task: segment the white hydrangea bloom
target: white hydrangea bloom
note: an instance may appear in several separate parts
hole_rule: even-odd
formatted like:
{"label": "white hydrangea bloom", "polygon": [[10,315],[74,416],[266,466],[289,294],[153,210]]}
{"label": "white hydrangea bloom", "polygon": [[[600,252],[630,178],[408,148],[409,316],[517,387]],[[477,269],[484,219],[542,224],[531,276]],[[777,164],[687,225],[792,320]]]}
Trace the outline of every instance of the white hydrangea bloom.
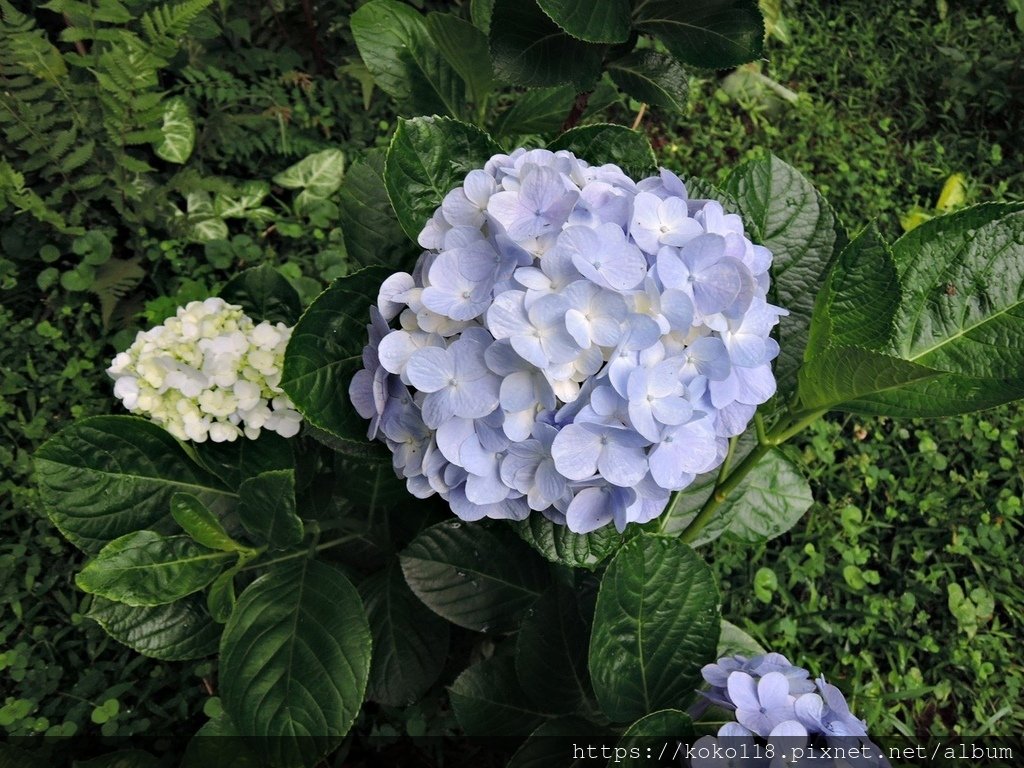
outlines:
{"label": "white hydrangea bloom", "polygon": [[226,442],[242,436],[255,440],[264,428],[288,438],[298,433],[302,418],[279,386],[285,352],[292,329],[281,323],[254,323],[239,306],[229,304],[220,298],[211,298],[189,303],[161,325],[139,333],[129,349],[116,355],[106,372],[115,380],[114,393],[129,411],[148,417],[180,440]]}

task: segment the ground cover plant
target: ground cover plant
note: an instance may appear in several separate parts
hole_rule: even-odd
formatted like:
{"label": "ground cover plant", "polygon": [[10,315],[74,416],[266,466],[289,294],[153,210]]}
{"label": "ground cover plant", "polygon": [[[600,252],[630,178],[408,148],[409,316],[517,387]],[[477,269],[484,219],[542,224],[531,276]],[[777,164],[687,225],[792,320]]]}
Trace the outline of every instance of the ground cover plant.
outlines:
{"label": "ground cover plant", "polygon": [[[221,246],[193,245],[186,244],[167,248],[161,244],[159,247],[163,254],[157,254],[157,263],[162,264],[165,254],[171,263],[177,262],[174,267],[175,278],[180,275],[181,280],[171,285],[182,285],[191,294],[184,294],[164,300],[148,307],[148,315],[143,321],[139,321],[139,325],[143,327],[159,323],[169,313],[173,312],[173,308],[191,298],[201,298],[218,290],[216,286],[223,283],[231,271],[237,271],[237,267],[269,257],[273,258],[277,254],[283,254],[288,253],[288,249],[284,248],[270,250],[267,246],[274,241],[272,237],[269,241],[260,237],[263,230],[255,228],[257,224],[261,225],[271,223],[267,221],[259,221],[258,217],[253,222],[253,234],[249,235],[250,242],[241,241],[237,242],[226,241],[226,252],[231,255],[220,255]],[[429,705],[422,705],[403,712],[399,710],[377,717],[377,722],[372,725],[362,721],[358,727],[365,728],[372,727],[376,733],[385,734],[395,732],[391,730],[395,725],[400,730],[409,729],[410,733],[423,732],[416,730],[424,727],[429,719],[430,724],[428,731],[435,733],[449,733],[455,724],[451,719],[451,714],[445,714],[443,703],[444,697],[442,692],[438,690],[435,695],[428,697],[430,701]],[[199,676],[191,679],[187,677],[190,671],[184,673],[184,684],[177,684],[177,691],[174,685],[168,686],[171,695],[176,696],[183,690],[191,689],[196,692],[183,697],[184,701],[179,704],[178,714],[171,713],[163,722],[172,722],[180,719],[185,711],[195,718],[194,722],[198,725],[198,710],[199,700],[202,690],[199,685],[201,678],[206,680],[206,684],[215,683],[215,678],[210,667],[197,669]],[[323,262],[316,264],[308,263],[314,258],[314,254],[319,255],[319,246],[314,242],[307,245],[308,251],[300,249],[292,252],[291,263],[305,264],[307,268],[306,275],[298,271],[289,272],[290,277],[300,290],[299,294],[301,303],[303,295],[306,302],[315,294],[315,289],[308,279],[317,280],[324,273],[318,270],[323,268]],[[107,698],[116,701],[118,697],[124,695],[124,691],[116,691],[99,700],[103,693],[93,692],[88,693],[88,697],[96,699],[87,707],[81,707],[77,715],[73,715],[69,720],[77,719],[84,720],[83,714],[87,709],[92,720],[96,722],[95,726],[84,726],[88,727],[103,727],[107,723],[112,722],[116,724],[120,720],[124,722],[125,714],[117,703],[108,707],[108,703],[103,703]],[[980,615],[980,626],[985,627],[987,623],[984,617],[986,613],[984,595],[980,593],[970,594],[977,587],[965,579],[964,584],[964,600],[954,601],[955,591],[949,595],[951,605],[957,605],[957,624],[962,617],[966,628],[970,627],[971,623],[968,617],[973,609],[976,623]],[[12,725],[21,732],[25,732],[34,726],[42,730],[50,727],[50,723],[42,724],[38,713],[32,711],[32,699],[26,699],[28,703],[18,703],[14,701],[8,701],[12,715]],[[80,396],[83,401],[78,411],[79,414],[87,413],[90,408],[105,409],[104,403],[95,401],[99,398],[92,397],[96,390],[91,388],[87,394],[80,379],[76,382],[76,372],[69,366],[53,378],[61,382],[61,386],[78,387],[81,391],[81,395],[76,395],[76,399]],[[197,249],[201,249],[202,258],[209,258],[212,268],[208,267],[208,279],[200,286],[192,286],[188,288],[187,276],[196,273],[202,276],[203,272],[192,272],[196,265],[195,257]],[[365,181],[371,177],[368,172],[376,167],[379,173],[380,167],[373,164],[377,162],[372,156],[363,164],[356,166],[359,170],[350,169],[351,175],[346,183],[351,182],[355,177]],[[364,552],[360,553],[349,552],[350,548],[343,544],[338,551],[342,553],[344,557],[354,557],[360,568],[372,567],[374,556]],[[878,700],[871,695],[872,691],[866,696],[867,705],[862,704],[854,709],[859,715],[866,716],[865,707],[873,714],[881,712],[881,708],[874,706],[871,702]],[[978,669],[984,674],[984,667],[977,667],[982,663],[975,653],[976,663],[965,647],[966,656],[956,664]],[[337,201],[343,211],[346,204],[351,202],[344,197],[344,186],[341,186],[341,198],[337,198],[337,189],[332,189],[328,194],[328,199]],[[19,657],[18,653],[23,653],[26,649],[24,645],[20,650],[16,649],[11,656],[12,662],[11,667],[15,669],[25,664],[24,655]],[[758,574],[756,571],[750,574],[753,582],[762,587],[760,594],[764,595],[770,593],[770,588],[766,594],[764,581],[770,586],[770,578],[761,573],[760,582],[755,578]],[[282,231],[293,231],[300,236],[292,240],[301,240],[302,234],[302,225],[297,229],[295,224],[289,224],[288,220],[282,220]],[[737,619],[752,607],[748,604],[741,605],[737,603],[733,611],[726,614]],[[926,713],[920,722],[915,722],[913,728],[926,728],[937,721]],[[570,97],[565,101],[564,92],[561,96],[563,105],[560,114],[564,114],[565,105],[571,113],[574,98],[570,88],[567,92]],[[84,251],[88,259],[99,260],[104,249],[100,246],[97,255],[91,255],[93,251],[88,250],[88,246],[83,243],[78,249]],[[40,536],[49,536],[50,540],[45,545],[55,552],[60,546],[57,539],[52,538],[52,534],[43,534],[44,528],[39,528]],[[855,679],[860,675],[850,675],[848,680],[843,680],[843,686],[849,690],[855,690],[860,681]],[[906,721],[897,715],[892,716],[891,720],[886,720],[879,715],[881,721],[903,725],[903,729],[893,726],[898,731],[907,728]],[[847,586],[855,591],[859,589],[852,585],[858,584],[855,577],[848,577],[847,573],[852,571],[843,570],[843,579]],[[938,720],[940,729],[943,723],[952,723],[956,721],[955,717],[948,713],[948,704],[946,710]],[[340,269],[351,264],[335,252],[333,263],[335,268]],[[67,309],[57,313],[60,323],[67,323],[71,314]],[[73,271],[80,267],[60,261],[57,267],[57,271],[68,269]],[[316,447],[309,449],[310,454],[303,454],[307,462],[311,455],[323,456],[323,450]],[[865,675],[869,669],[882,669],[881,665],[877,667],[871,667],[872,662],[863,664],[859,670],[861,675]],[[400,243],[404,242],[398,229],[394,228],[393,232],[398,232],[398,236],[389,242],[396,246]],[[250,287],[245,290],[239,291],[238,283],[234,289],[234,298],[245,296]],[[852,524],[851,520],[855,521],[854,513],[847,513],[842,519],[848,525]],[[498,96],[499,109],[505,106],[506,112],[498,112],[499,117],[507,113],[507,103],[500,100],[503,96]],[[118,347],[123,348],[130,339],[130,334],[124,334]],[[211,703],[208,708],[210,715],[217,716],[216,703]],[[330,230],[326,228],[322,230],[321,236],[316,236],[323,242],[324,236],[330,237]],[[472,642],[473,633],[466,633],[466,638],[459,638],[463,643]],[[727,565],[723,563],[722,574],[722,580],[725,584],[725,576],[730,570]],[[138,697],[147,703],[152,701],[152,697],[143,693]],[[295,211],[301,211],[301,204],[296,203],[294,211],[289,211],[288,216],[295,215]],[[36,427],[41,431],[35,433],[40,437],[50,430],[42,427]],[[979,528],[980,532],[977,536],[988,537],[987,528]],[[336,468],[336,473],[343,474],[350,470],[345,467]],[[265,283],[275,283],[276,281],[264,273]],[[848,563],[857,566],[865,564],[855,560],[860,555],[854,554],[854,562]],[[154,295],[153,288],[149,291],[142,291],[142,297]],[[389,546],[401,541],[401,535],[392,535],[395,540]],[[330,207],[327,213],[322,212],[325,217],[323,221],[330,221]],[[833,670],[837,667],[821,665],[818,669],[826,669]],[[102,331],[97,329],[90,333],[97,337],[101,335]],[[42,338],[51,333],[44,325]],[[797,649],[796,639],[791,646],[786,646],[786,649]],[[357,249],[348,249],[350,253],[366,253]],[[291,298],[284,303],[286,307],[295,303]],[[29,502],[29,492],[21,492],[25,494],[22,498]],[[998,635],[993,635],[992,641],[998,646]],[[279,167],[283,170],[288,167],[288,163],[282,163]],[[203,223],[208,220],[200,215],[196,217]],[[219,224],[214,223],[215,233],[220,231]],[[795,623],[801,621],[791,615],[791,622]],[[302,177],[302,170],[294,172],[296,176]],[[225,217],[213,215],[210,219],[222,218],[228,221]],[[215,260],[219,258],[221,263],[227,266],[218,266]],[[243,584],[247,581],[244,574],[239,584]],[[213,189],[212,194],[215,203],[217,191]],[[584,111],[592,108],[592,104],[586,104]],[[768,559],[766,562],[770,568],[774,561]],[[135,713],[128,713],[128,718],[135,718]],[[483,120],[494,121],[495,117],[488,117]],[[1013,502],[1010,501],[1008,509],[1013,510]],[[363,595],[368,603],[372,602],[371,598]],[[613,157],[618,162],[623,162],[621,157]],[[196,703],[187,704],[188,697]],[[908,672],[907,677],[912,678],[914,673]],[[557,125],[547,129],[550,130],[557,130]],[[91,407],[86,403],[91,399],[93,403]],[[294,322],[294,317],[290,317],[287,322]],[[113,732],[117,730],[108,727],[106,730]],[[23,459],[23,467],[27,467],[27,462]],[[367,139],[368,144],[377,139]],[[99,316],[96,321],[101,322],[103,317]],[[207,162],[216,163],[211,157]],[[88,269],[81,271],[88,276]],[[753,622],[749,627],[752,630],[755,626]],[[730,595],[739,593],[730,590]],[[386,725],[389,720],[394,726]],[[655,127],[653,135],[658,136]],[[966,636],[969,630],[965,628],[964,632]],[[949,700],[949,696],[947,693],[944,699]],[[24,216],[19,220],[24,224]],[[84,624],[95,627],[90,622]],[[447,677],[446,680],[451,680],[455,677]],[[59,711],[59,708],[54,707],[53,711]],[[330,176],[330,164],[328,164],[328,171]],[[726,115],[730,120],[734,116]],[[72,238],[81,237],[72,234]],[[214,242],[221,240],[215,237]],[[1005,446],[1000,450],[1008,450]],[[935,175],[941,181],[942,177]],[[752,582],[742,582],[747,585]],[[1007,596],[1012,598],[1012,592]],[[784,616],[779,621],[784,622]],[[729,120],[722,123],[729,124]],[[323,160],[330,160],[329,156]],[[157,288],[157,292],[164,290]],[[1013,602],[1006,603],[1012,606]],[[344,26],[339,24],[339,29]],[[985,712],[983,707],[980,712]],[[283,184],[281,188],[287,188]],[[307,200],[312,196],[306,196]],[[1012,473],[1007,477],[1013,477]],[[1013,498],[1012,494],[1007,498]],[[851,578],[854,584],[850,584]],[[78,254],[77,250],[72,252]],[[991,432],[990,428],[986,434]],[[144,726],[137,729],[142,730]],[[586,119],[582,114],[581,118]],[[54,284],[50,284],[51,289]],[[263,308],[267,308],[264,303]],[[322,258],[331,258],[330,256]],[[867,579],[871,578],[869,574]],[[314,279],[312,275],[316,275]],[[21,714],[24,710],[25,714]]]}

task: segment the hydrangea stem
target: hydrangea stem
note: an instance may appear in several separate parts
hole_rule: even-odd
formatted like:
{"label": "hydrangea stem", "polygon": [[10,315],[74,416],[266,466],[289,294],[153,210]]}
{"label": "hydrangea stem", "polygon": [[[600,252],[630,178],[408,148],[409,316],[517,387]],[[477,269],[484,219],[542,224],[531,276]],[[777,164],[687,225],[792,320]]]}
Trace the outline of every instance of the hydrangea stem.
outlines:
{"label": "hydrangea stem", "polygon": [[[748,455],[728,473],[720,473],[711,494],[693,519],[678,536],[686,543],[692,543],[711,520],[721,505],[768,452],[790,439],[823,416],[827,410],[793,412],[791,418],[783,420],[767,433],[760,415],[755,415],[755,427],[758,439],[758,443]],[[671,515],[672,508],[679,497],[677,493],[666,515]]]}

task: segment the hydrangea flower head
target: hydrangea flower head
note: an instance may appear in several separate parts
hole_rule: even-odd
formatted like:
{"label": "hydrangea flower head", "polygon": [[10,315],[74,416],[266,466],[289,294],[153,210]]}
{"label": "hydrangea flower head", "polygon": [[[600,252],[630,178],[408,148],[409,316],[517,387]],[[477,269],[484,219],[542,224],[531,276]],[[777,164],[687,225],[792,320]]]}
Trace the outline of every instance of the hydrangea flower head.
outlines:
{"label": "hydrangea flower head", "polygon": [[283,324],[255,323],[240,308],[217,297],[188,303],[162,324],[138,334],[129,349],[117,355],[106,372],[115,380],[114,393],[131,413],[143,414],[181,440],[222,442],[235,440],[241,435],[254,440],[264,428],[286,437],[296,435],[302,419],[279,385],[285,351],[292,329]]}
{"label": "hydrangea flower head", "polygon": [[630,522],[645,522],[662,513],[671,494],[722,464],[729,439],[745,430],[756,408],[776,392],[770,363],[780,351],[768,334],[786,311],[767,302],[771,253],[747,239],[740,218],[714,201],[689,199],[684,183],[670,171],[636,182],[615,165],[590,166],[567,151],[519,150],[492,158],[447,195],[418,238],[424,250],[411,274],[399,273],[386,280],[371,312],[370,339],[348,393],[359,414],[370,420],[369,437],[382,439],[394,452],[396,470],[418,498],[440,493],[461,519],[500,518],[523,519],[535,511],[581,534],[612,523],[621,531]]}

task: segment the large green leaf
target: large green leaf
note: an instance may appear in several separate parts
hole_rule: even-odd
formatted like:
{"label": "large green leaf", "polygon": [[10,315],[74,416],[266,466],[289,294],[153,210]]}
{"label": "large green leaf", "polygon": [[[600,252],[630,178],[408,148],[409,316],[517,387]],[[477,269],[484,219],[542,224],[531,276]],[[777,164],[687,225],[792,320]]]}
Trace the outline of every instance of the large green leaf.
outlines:
{"label": "large green leaf", "polygon": [[419,534],[401,554],[401,563],[405,578],[415,594],[437,614],[460,626],[475,630],[501,632],[513,630],[524,612],[546,588],[547,573],[542,560],[506,528],[486,528],[477,523],[468,525],[457,520],[435,524]]}
{"label": "large green leaf", "polygon": [[181,97],[172,97],[164,102],[163,123],[161,129],[162,139],[155,144],[154,150],[159,158],[178,164],[182,164],[186,162],[192,153],[195,142],[196,131],[187,102]]}
{"label": "large green leaf", "polygon": [[[510,107],[500,114],[494,125],[494,133],[500,136],[508,136],[528,134],[551,134],[561,130],[572,110],[578,94],[575,88],[565,85],[548,88],[532,89],[517,95]],[[598,113],[621,100],[620,94],[608,79],[602,79],[590,95],[582,119]]]}
{"label": "large green leaf", "polygon": [[687,64],[708,69],[720,69],[731,68],[760,57],[763,49],[764,23],[756,0],[647,0],[635,0],[633,12],[634,27],[638,30],[656,36],[674,57]]}
{"label": "large green leaf", "polygon": [[893,255],[903,288],[903,298],[896,316],[896,333],[892,351],[904,359],[929,367],[979,379],[1024,379],[1024,213],[1019,206],[986,205],[935,218],[911,231],[893,245]]}
{"label": "large green leaf", "polygon": [[537,705],[554,714],[582,714],[594,709],[589,703],[593,697],[587,666],[587,652],[589,641],[589,626],[572,590],[564,586],[554,584],[526,613],[517,637],[515,664],[519,679],[528,697]]}
{"label": "large green leaf", "polygon": [[51,520],[73,544],[88,552],[96,552],[105,544],[125,534],[142,529],[171,530],[170,497],[177,492],[191,493],[216,512],[233,503],[235,496],[221,481],[195,464],[181,445],[166,431],[146,420],[125,416],[98,416],[73,423],[41,446],[35,454],[35,467],[42,501]]}
{"label": "large green leaf", "polygon": [[858,346],[877,350],[889,342],[895,330],[894,318],[901,296],[900,285],[890,250],[875,226],[870,224],[844,248],[828,273],[825,283],[817,295],[804,359],[809,359],[829,346]]}
{"label": "large green leaf", "polygon": [[780,391],[787,394],[795,388],[797,371],[803,359],[816,296],[837,251],[841,249],[845,239],[830,207],[804,176],[774,155],[745,163],[730,174],[725,190],[738,205],[752,239],[768,247],[773,254],[769,300],[789,311],[789,315],[782,318],[776,330],[781,350],[774,367]]}
{"label": "large green leaf", "polygon": [[535,706],[528,700],[517,679],[513,659],[507,656],[491,658],[471,666],[461,673],[449,688],[451,706],[460,725],[468,737],[477,740],[503,744],[514,743],[528,735],[546,716],[544,710]]}
{"label": "large green leaf", "polygon": [[567,150],[594,166],[610,163],[616,164],[628,175],[637,180],[656,172],[657,162],[649,141],[644,134],[619,125],[607,124],[596,124],[574,128],[564,133],[548,144],[550,151]]}
{"label": "large green leaf", "polygon": [[495,73],[498,78],[512,85],[535,87],[569,84],[580,90],[589,90],[600,76],[604,46],[578,40],[559,27],[539,6],[535,0],[495,0],[490,26],[490,50]]}
{"label": "large green leaf", "polygon": [[401,226],[412,240],[416,241],[424,225],[452,189],[460,184],[469,171],[483,167],[487,160],[501,150],[487,134],[471,125],[447,118],[422,117],[409,120],[400,120],[387,154],[384,177],[388,194]]}
{"label": "large green leaf", "polygon": [[350,167],[339,195],[340,220],[348,256],[359,266],[384,265],[392,271],[410,271],[417,252],[415,245],[411,244],[399,224],[391,205],[383,178],[385,154],[382,149],[374,149],[367,152]]}
{"label": "large green leaf", "polygon": [[202,589],[211,583],[229,561],[236,558],[232,553],[211,550],[198,544],[189,536],[164,536],[153,531],[143,530],[123,536],[106,545],[95,558],[88,562],[76,578],[76,584],[84,591],[133,606],[155,606],[173,602]]}
{"label": "large green leaf", "polygon": [[393,0],[371,0],[351,15],[351,30],[362,59],[380,88],[398,100],[407,104],[414,114],[446,114],[457,117],[465,108],[465,87],[463,81],[434,44],[423,17],[407,4]]}
{"label": "large green leaf", "polygon": [[293,447],[296,443],[268,430],[262,430],[257,440],[240,440],[218,443],[210,441],[193,446],[195,457],[199,464],[224,481],[228,487],[237,490],[242,481],[265,471],[295,468],[295,460]]}
{"label": "large green leaf", "polygon": [[609,63],[608,70],[613,81],[630,96],[653,107],[665,109],[673,113],[682,113],[688,100],[689,85],[686,71],[676,60],[662,53],[648,49],[637,49],[626,56]]}
{"label": "large green leaf", "polygon": [[485,100],[495,85],[494,76],[490,61],[487,35],[474,25],[451,13],[431,12],[425,19],[431,38],[448,62],[465,82],[472,101],[478,106]]}
{"label": "large green leaf", "polygon": [[97,621],[106,632],[117,641],[146,656],[171,661],[200,658],[217,653],[221,628],[212,621],[200,597],[192,596],[168,604],[150,607],[133,607],[95,595],[86,616]]}
{"label": "large green leaf", "polygon": [[567,526],[556,524],[538,514],[531,514],[525,521],[513,523],[514,530],[529,544],[547,560],[574,568],[595,569],[618,548],[624,538],[611,526],[606,526],[588,534],[576,534],[569,530]]}
{"label": "large green leaf", "polygon": [[585,719],[577,717],[563,717],[546,721],[536,728],[517,750],[507,764],[507,768],[586,768],[597,765],[602,756],[602,747],[614,741],[614,733]]}
{"label": "large green leaf", "polygon": [[232,277],[220,291],[221,298],[230,303],[240,305],[248,316],[257,322],[283,323],[290,326],[295,324],[301,313],[302,309],[300,297],[291,283],[269,264],[264,264],[246,270]]}
{"label": "large green leaf", "polygon": [[643,766],[676,766],[688,762],[680,759],[685,753],[685,745],[693,743],[695,736],[692,721],[688,715],[677,709],[662,709],[642,717],[630,725],[620,738],[616,747],[625,757],[616,764],[636,768]]}
{"label": "large green leaf", "polygon": [[727,620],[721,619],[721,631],[716,656],[720,658],[737,654],[749,657],[767,653],[765,648],[746,632]]}
{"label": "large green leaf", "polygon": [[577,39],[598,43],[621,43],[628,39],[630,31],[630,0],[605,0],[601,3],[590,0],[537,0],[540,7],[558,26]]}
{"label": "large green leaf", "polygon": [[358,592],[338,570],[322,562],[304,559],[280,564],[250,585],[242,594],[222,636],[219,675],[223,706],[241,735],[258,737],[268,763],[277,766],[311,765],[339,745],[362,705],[371,659],[371,635]]}
{"label": "large green leaf", "polygon": [[172,516],[181,529],[200,545],[211,549],[229,552],[233,551],[238,552],[245,551],[249,548],[233,540],[224,527],[219,518],[196,497],[190,494],[176,493],[171,497],[171,510]]}
{"label": "large green leaf", "polygon": [[681,707],[691,700],[700,682],[700,666],[713,660],[719,634],[718,591],[708,566],[687,546],[674,538],[642,535],[625,544],[613,558],[602,580],[596,604],[589,654],[589,664],[594,690],[604,712],[614,722],[630,722],[653,711],[672,706]]}
{"label": "large green leaf", "polygon": [[448,654],[449,624],[425,607],[408,588],[397,562],[360,583],[359,591],[364,601],[373,639],[373,654],[367,698],[389,706],[407,706],[421,697],[440,675]]}
{"label": "large green leaf", "polygon": [[373,266],[338,279],[311,304],[294,329],[285,354],[281,386],[307,422],[337,438],[337,447],[360,453],[373,453],[376,447],[367,441],[367,422],[361,418],[349,401],[348,388],[352,377],[362,366],[362,349],[368,342],[369,307],[376,303],[380,285],[392,273],[387,268]]}
{"label": "large green leaf", "polygon": [[303,524],[296,512],[295,487],[295,473],[292,469],[268,471],[246,480],[239,487],[240,508],[239,515],[242,524],[251,535],[275,548],[286,548],[299,543],[303,537]]}
{"label": "large green leaf", "polygon": [[308,156],[273,177],[273,182],[285,188],[302,190],[295,199],[295,208],[299,213],[306,211],[315,203],[329,198],[341,185],[344,175],[344,154],[338,149],[326,149]]}

